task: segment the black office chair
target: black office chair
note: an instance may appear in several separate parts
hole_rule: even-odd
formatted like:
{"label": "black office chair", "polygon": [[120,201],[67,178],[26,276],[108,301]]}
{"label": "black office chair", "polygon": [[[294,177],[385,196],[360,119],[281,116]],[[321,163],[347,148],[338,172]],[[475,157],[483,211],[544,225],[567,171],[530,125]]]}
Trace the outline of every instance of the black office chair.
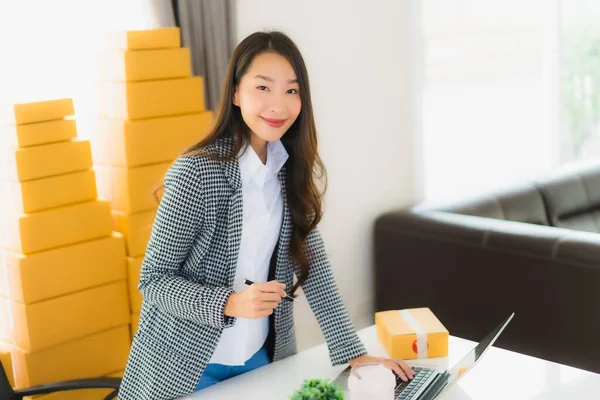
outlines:
{"label": "black office chair", "polygon": [[69,390],[90,389],[115,389],[103,399],[105,400],[112,400],[117,397],[119,386],[120,388],[121,378],[108,377],[83,379],[64,381],[41,385],[19,390],[14,390],[11,386],[3,366],[0,362],[0,399],[5,400],[22,400],[25,396],[29,396]]}

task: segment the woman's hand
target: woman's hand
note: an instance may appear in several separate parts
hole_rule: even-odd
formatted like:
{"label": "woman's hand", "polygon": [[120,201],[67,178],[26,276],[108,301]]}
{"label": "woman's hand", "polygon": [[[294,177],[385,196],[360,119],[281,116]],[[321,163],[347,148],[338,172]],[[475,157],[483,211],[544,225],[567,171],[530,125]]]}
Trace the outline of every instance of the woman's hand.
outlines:
{"label": "woman's hand", "polygon": [[415,373],[412,369],[407,363],[400,359],[396,360],[388,359],[380,357],[376,357],[367,355],[364,355],[357,358],[350,360],[349,364],[354,367],[354,365],[358,364],[373,363],[378,363],[391,370],[397,374],[403,381],[407,381],[414,378]]}
{"label": "woman's hand", "polygon": [[253,318],[262,318],[271,315],[273,311],[279,304],[286,295],[285,289],[285,285],[274,280],[266,283],[255,283],[249,286],[248,289],[242,292],[232,294],[226,303],[224,312],[226,316],[232,317]]}

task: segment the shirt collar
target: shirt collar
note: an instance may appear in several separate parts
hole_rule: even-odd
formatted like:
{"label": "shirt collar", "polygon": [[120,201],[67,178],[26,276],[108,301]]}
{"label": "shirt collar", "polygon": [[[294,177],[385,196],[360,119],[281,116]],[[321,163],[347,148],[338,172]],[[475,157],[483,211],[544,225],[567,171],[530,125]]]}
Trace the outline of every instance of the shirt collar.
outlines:
{"label": "shirt collar", "polygon": [[248,144],[242,147],[238,156],[238,160],[240,168],[240,173],[242,181],[242,185],[246,186],[252,179],[257,178],[262,184],[268,176],[276,176],[290,156],[281,142],[281,140],[267,142],[267,162],[264,166],[252,147]]}
{"label": "shirt collar", "polygon": [[271,175],[277,175],[289,158],[289,154],[280,140],[276,140],[278,141],[268,142],[267,146],[268,152],[267,161],[267,165],[268,170]]}

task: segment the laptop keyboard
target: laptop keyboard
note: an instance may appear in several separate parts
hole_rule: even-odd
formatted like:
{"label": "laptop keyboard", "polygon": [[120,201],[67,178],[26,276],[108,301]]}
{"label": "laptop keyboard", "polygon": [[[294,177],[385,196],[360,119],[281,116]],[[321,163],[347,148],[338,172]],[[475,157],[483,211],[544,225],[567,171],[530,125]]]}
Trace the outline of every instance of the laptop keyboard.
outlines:
{"label": "laptop keyboard", "polygon": [[402,381],[400,377],[396,375],[396,388],[395,392],[396,396],[396,400],[409,400],[414,398],[414,396],[419,390],[428,380],[435,370],[430,368],[412,367],[416,374],[413,379],[406,382]]}

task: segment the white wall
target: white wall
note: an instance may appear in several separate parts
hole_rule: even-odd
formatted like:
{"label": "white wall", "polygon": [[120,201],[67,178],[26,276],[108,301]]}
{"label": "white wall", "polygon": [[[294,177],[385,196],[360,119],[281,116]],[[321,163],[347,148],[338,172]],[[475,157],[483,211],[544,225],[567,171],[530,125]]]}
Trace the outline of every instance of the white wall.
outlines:
{"label": "white wall", "polygon": [[[302,52],[309,71],[321,153],[329,173],[329,188],[326,198],[325,216],[320,226],[340,290],[355,325],[360,328],[373,323],[372,230],[374,220],[383,211],[412,203],[421,197],[421,169],[418,114],[417,106],[419,74],[418,38],[414,33],[416,20],[413,0],[406,1],[388,0],[375,2],[332,0],[310,0],[291,2],[272,0],[237,1],[235,16],[238,42],[256,30],[282,30],[294,40]],[[305,299],[301,298],[302,304],[295,309],[299,348],[303,348],[322,342],[323,338]]]}

